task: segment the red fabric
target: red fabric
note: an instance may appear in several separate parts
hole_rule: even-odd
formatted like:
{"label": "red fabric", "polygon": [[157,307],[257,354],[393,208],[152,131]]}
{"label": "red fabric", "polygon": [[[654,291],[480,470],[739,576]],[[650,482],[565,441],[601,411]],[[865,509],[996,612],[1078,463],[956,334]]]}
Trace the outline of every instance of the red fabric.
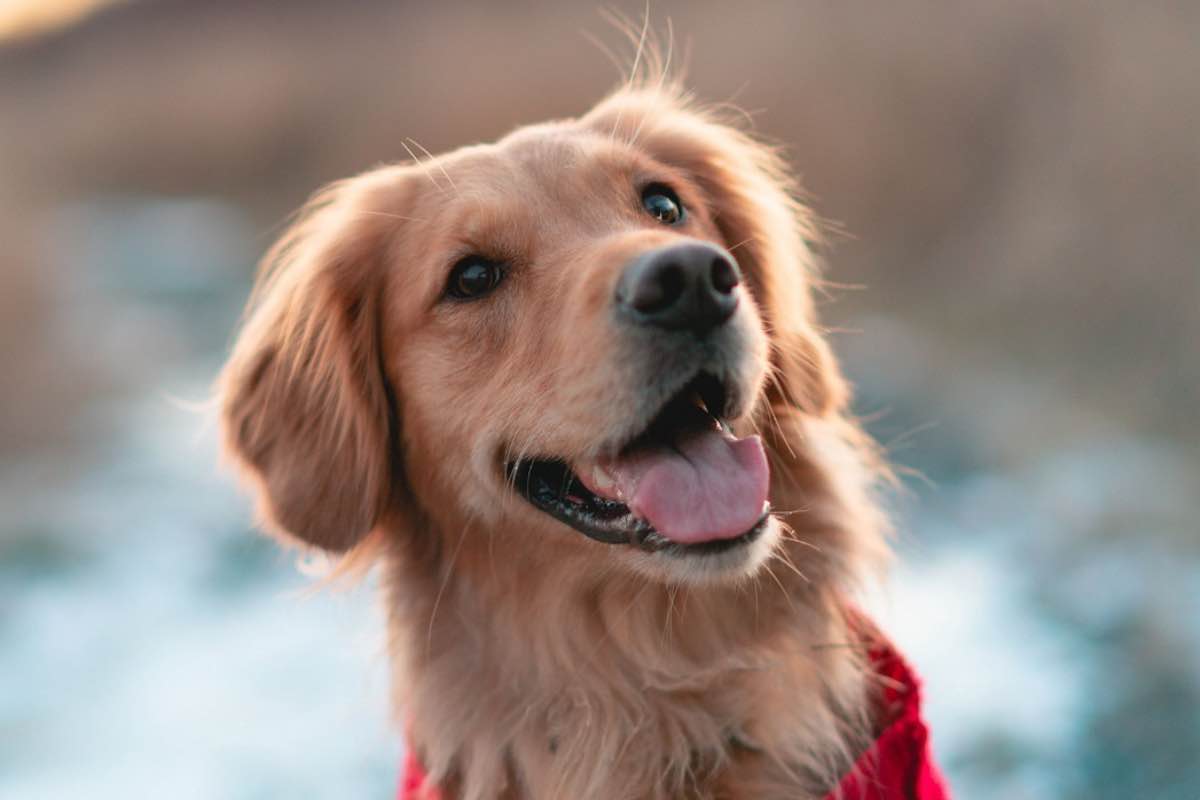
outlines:
{"label": "red fabric", "polygon": [[400,785],[398,800],[438,800],[435,792],[430,792],[422,797],[421,790],[425,781],[424,769],[410,750],[406,755]]}
{"label": "red fabric", "polygon": [[884,682],[883,715],[884,727],[880,735],[825,800],[951,800],[950,790],[932,757],[928,729],[921,712],[920,681],[910,666],[886,639],[874,632],[870,657],[873,670]]}
{"label": "red fabric", "polygon": [[[871,634],[870,659],[875,672],[884,682],[882,733],[825,800],[951,800],[949,789],[932,757],[927,726],[922,716],[920,704],[920,682],[913,670],[888,641],[877,634]],[[411,751],[406,758],[398,800],[439,800],[436,791],[421,793],[426,775]]]}

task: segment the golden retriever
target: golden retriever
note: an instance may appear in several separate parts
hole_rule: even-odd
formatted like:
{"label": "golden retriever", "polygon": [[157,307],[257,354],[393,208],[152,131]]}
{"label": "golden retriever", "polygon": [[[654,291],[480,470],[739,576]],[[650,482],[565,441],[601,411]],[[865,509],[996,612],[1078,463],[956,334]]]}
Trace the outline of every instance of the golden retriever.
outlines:
{"label": "golden retriever", "polygon": [[244,327],[218,385],[226,448],[255,486],[264,525],[290,541],[378,564],[384,575],[396,704],[412,750],[444,798],[819,798],[832,788],[875,734],[875,692],[850,597],[883,559],[885,523],[871,491],[884,467],[848,411],[848,389],[813,313],[812,217],[796,200],[780,156],[713,108],[701,107],[675,85],[625,87],[581,117],[520,128],[497,142],[368,172],[322,190],[268,255]]}

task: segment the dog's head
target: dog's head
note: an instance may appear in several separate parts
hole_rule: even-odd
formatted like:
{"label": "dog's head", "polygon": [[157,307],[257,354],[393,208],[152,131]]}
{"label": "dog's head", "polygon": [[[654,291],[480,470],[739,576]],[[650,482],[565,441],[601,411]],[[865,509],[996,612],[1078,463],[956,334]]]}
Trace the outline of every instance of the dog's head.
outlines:
{"label": "dog's head", "polygon": [[322,191],[268,256],[252,312],[219,385],[227,447],[257,481],[266,522],[288,536],[330,551],[347,551],[375,528],[398,536],[418,518],[443,536],[503,536],[503,547],[610,562],[667,580],[744,575],[761,563],[781,535],[769,507],[779,480],[778,415],[828,416],[843,406],[842,382],[812,319],[804,212],[791,198],[780,162],[770,149],[670,92],[621,91],[581,118],[520,129],[497,143],[371,172]]}

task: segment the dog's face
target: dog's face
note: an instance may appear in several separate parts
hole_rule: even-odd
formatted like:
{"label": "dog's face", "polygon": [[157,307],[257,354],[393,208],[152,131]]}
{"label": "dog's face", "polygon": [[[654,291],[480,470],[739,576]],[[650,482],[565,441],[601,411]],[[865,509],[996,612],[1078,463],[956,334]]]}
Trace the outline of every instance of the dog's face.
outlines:
{"label": "dog's face", "polygon": [[813,331],[797,209],[787,198],[774,157],[761,146],[664,95],[631,93],[612,98],[581,119],[521,129],[493,145],[472,147],[418,164],[378,170],[327,191],[272,253],[257,307],[222,381],[228,446],[258,479],[267,518],[277,529],[327,549],[346,550],[374,527],[420,518],[461,545],[463,537],[503,537],[505,546],[617,565],[663,580],[711,580],[751,573],[775,545],[780,531],[770,512],[772,455],[758,434],[783,407],[817,415],[838,401],[838,379],[823,344]]}
{"label": "dog's face", "polygon": [[389,297],[406,306],[397,316],[395,382],[402,389],[409,474],[441,477],[438,496],[452,496],[484,525],[496,524],[493,509],[502,508],[533,537],[573,536],[566,527],[670,570],[683,562],[735,569],[754,563],[769,544],[766,457],[756,437],[737,438],[730,427],[745,427],[762,391],[768,351],[762,320],[700,188],[687,173],[599,130],[568,123],[524,130],[492,146],[470,150],[442,160],[444,192],[422,174],[407,176],[418,188],[404,212],[428,222],[410,224],[414,260],[397,266]]}

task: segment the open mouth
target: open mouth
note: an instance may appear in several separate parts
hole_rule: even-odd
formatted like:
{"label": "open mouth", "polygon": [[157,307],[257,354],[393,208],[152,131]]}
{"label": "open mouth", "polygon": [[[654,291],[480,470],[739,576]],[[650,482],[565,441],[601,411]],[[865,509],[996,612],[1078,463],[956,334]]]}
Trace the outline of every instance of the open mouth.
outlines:
{"label": "open mouth", "polygon": [[598,542],[631,545],[646,551],[682,555],[717,554],[750,543],[765,530],[769,517],[768,489],[769,471],[759,436],[736,438],[722,416],[726,407],[727,389],[717,377],[702,371],[664,405],[643,432],[621,447],[616,455],[582,463],[569,463],[561,458],[527,459],[505,465],[515,489],[538,509]]}

